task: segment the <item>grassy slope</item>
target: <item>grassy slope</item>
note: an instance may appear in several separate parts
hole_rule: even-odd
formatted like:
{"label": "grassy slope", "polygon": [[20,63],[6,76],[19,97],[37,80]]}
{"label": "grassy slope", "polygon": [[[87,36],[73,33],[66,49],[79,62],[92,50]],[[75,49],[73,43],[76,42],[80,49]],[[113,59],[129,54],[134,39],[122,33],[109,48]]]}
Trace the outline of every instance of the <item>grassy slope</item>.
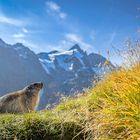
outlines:
{"label": "grassy slope", "polygon": [[106,76],[105,80],[101,82],[95,87],[86,92],[83,96],[73,99],[67,99],[51,111],[47,111],[35,113],[26,114],[22,115],[0,115],[0,139],[13,139],[14,137],[18,139],[23,139],[44,140],[60,140],[58,139],[67,140],[78,140],[85,139],[90,140],[94,139],[101,140],[99,139],[106,140],[118,139],[127,140],[137,140],[140,136],[140,64],[129,70],[122,70],[114,72],[110,75]]}

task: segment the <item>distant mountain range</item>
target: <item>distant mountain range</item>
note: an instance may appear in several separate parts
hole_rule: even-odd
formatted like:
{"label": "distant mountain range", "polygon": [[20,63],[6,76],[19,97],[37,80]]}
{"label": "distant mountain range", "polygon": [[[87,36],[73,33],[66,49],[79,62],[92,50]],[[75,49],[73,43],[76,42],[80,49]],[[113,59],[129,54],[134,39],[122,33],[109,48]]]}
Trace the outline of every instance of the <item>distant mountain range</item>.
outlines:
{"label": "distant mountain range", "polygon": [[114,67],[107,59],[102,56],[98,54],[93,53],[87,54],[87,52],[82,50],[79,45],[75,45],[67,51],[61,52],[56,50],[49,52],[43,52],[36,54],[31,50],[23,45],[24,44],[19,43],[12,45],[7,44],[0,38],[0,95],[4,95],[5,93],[17,90],[33,82],[40,81],[44,82],[45,86],[41,96],[41,98],[38,109],[43,109],[48,104],[58,103],[61,96],[71,96],[77,92],[80,92],[92,85],[97,76],[105,72],[113,69]]}

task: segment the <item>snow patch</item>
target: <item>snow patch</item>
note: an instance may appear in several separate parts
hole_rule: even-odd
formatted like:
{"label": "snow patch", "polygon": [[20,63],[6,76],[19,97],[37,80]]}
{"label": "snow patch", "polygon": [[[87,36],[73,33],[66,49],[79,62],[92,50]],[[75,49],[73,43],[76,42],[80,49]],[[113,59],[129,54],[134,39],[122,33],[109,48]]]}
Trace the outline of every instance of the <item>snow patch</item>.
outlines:
{"label": "snow patch", "polygon": [[44,69],[45,69],[48,74],[50,74],[50,69],[55,69],[55,65],[54,65],[53,61],[51,61],[44,59],[40,59],[39,57],[39,60],[41,63]]}

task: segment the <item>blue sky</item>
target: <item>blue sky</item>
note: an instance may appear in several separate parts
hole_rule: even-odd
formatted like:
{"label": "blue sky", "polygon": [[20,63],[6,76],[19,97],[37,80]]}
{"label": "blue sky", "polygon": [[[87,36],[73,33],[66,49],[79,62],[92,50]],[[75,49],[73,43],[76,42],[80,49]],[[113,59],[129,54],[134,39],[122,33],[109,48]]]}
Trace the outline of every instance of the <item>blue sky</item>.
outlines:
{"label": "blue sky", "polygon": [[139,34],[137,31],[140,25],[140,0],[0,0],[0,37],[7,42],[10,43],[22,42],[24,45],[28,46],[37,53],[42,51],[61,50],[66,50],[70,48],[73,44],[78,43],[83,49],[89,51],[100,52],[105,56],[107,55],[107,51],[110,50],[111,54],[111,58],[113,62],[119,63],[120,60],[113,54],[112,45],[120,49],[123,45],[125,40],[129,38],[135,39],[139,38]]}

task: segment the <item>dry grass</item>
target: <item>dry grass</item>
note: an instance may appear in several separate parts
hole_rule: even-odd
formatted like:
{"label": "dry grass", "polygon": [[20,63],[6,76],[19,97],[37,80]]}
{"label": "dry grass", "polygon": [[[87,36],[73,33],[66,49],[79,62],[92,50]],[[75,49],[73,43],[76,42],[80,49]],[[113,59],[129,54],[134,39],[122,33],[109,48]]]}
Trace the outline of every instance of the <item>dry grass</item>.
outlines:
{"label": "dry grass", "polygon": [[84,123],[83,124],[85,133],[88,132],[87,140],[88,139],[106,140],[113,139],[135,140],[139,138],[140,138],[140,64],[137,64],[137,65],[130,69],[122,69],[111,74],[106,76],[105,80],[104,80],[99,83],[93,88],[88,91],[87,95],[81,97],[77,99],[70,99],[68,100],[56,107],[57,112],[67,112],[68,115],[70,113],[68,112],[73,112],[75,118],[76,117],[82,119]]}
{"label": "dry grass", "polygon": [[104,139],[102,138],[109,139],[127,139],[134,140],[139,138],[140,136],[140,64],[138,64],[138,65],[128,70],[123,69],[119,71],[115,72],[114,72],[110,75],[108,75],[104,81],[98,84],[95,88],[90,91],[89,100],[89,108],[92,109],[91,114],[92,118],[91,125],[94,134],[93,138],[96,139]]}
{"label": "dry grass", "polygon": [[106,75],[105,79],[97,84],[96,86],[88,90],[85,94],[80,97],[68,99],[66,99],[53,109],[48,111],[39,112],[20,115],[4,114],[0,116],[0,140],[11,140],[15,139],[20,140],[79,140],[139,140],[140,138],[140,64],[138,61],[137,64],[126,69],[125,68],[115,71],[108,75]]}

